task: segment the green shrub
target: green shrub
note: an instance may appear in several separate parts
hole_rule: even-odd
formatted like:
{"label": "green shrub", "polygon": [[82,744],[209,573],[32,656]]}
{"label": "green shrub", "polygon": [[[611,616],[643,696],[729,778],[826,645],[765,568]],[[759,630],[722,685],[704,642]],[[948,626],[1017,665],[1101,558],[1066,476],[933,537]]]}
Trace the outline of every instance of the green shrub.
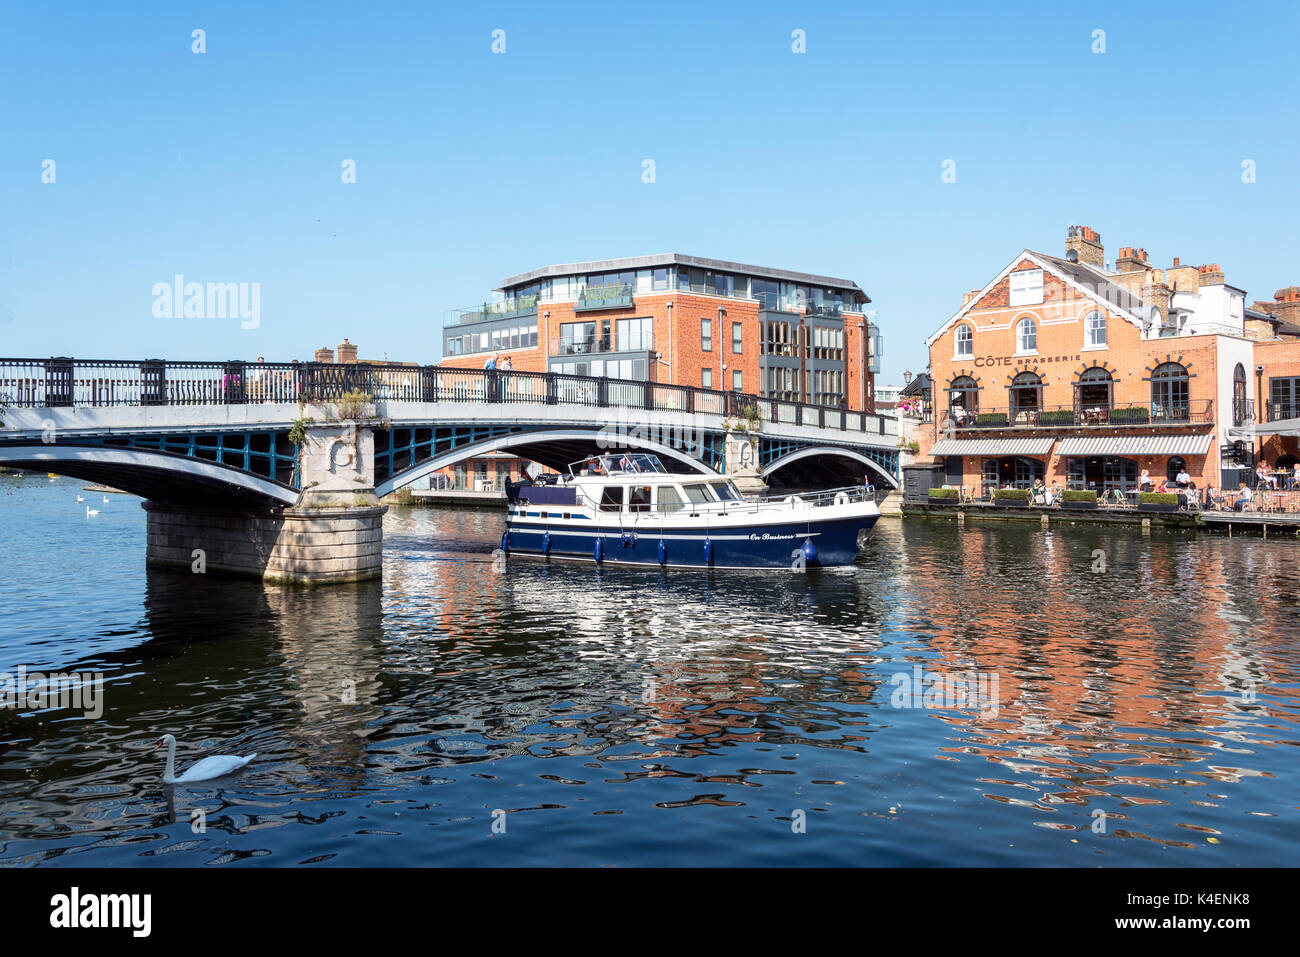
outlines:
{"label": "green shrub", "polygon": [[1115,423],[1129,422],[1136,423],[1144,423],[1149,422],[1150,416],[1149,410],[1144,407],[1125,407],[1111,410],[1108,417],[1110,422]]}
{"label": "green shrub", "polygon": [[1062,494],[1062,502],[1083,502],[1096,504],[1097,500],[1097,492],[1090,490],[1065,490]]}
{"label": "green shrub", "polygon": [[958,490],[953,488],[929,488],[929,498],[934,499],[956,499],[958,496]]}
{"label": "green shrub", "polygon": [[1072,425],[1074,421],[1074,412],[1067,410],[1055,410],[1040,413],[1038,420],[1040,425],[1059,425],[1061,424]]}
{"label": "green shrub", "polygon": [[1029,499],[1030,493],[1028,489],[995,489],[995,498],[999,500],[1018,501],[1027,503]]}
{"label": "green shrub", "polygon": [[982,426],[1003,426],[1007,425],[1008,419],[1006,413],[978,413],[975,420],[977,425]]}
{"label": "green shrub", "polygon": [[1138,498],[1140,504],[1178,505],[1179,501],[1179,496],[1175,493],[1140,492]]}

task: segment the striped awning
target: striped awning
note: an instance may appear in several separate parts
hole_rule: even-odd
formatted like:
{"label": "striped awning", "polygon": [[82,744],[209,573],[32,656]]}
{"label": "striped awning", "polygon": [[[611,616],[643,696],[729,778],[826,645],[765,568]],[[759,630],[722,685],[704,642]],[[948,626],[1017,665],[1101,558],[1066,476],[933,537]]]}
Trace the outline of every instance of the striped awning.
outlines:
{"label": "striped awning", "polygon": [[1196,435],[1119,436],[1105,437],[1075,437],[1063,439],[1057,451],[1059,456],[1177,455],[1206,455],[1214,437],[1209,433]]}
{"label": "striped awning", "polygon": [[929,455],[948,456],[986,455],[990,456],[1011,455],[1029,455],[1046,454],[1052,449],[1055,438],[1000,438],[978,439],[942,439],[936,442],[929,451]]}

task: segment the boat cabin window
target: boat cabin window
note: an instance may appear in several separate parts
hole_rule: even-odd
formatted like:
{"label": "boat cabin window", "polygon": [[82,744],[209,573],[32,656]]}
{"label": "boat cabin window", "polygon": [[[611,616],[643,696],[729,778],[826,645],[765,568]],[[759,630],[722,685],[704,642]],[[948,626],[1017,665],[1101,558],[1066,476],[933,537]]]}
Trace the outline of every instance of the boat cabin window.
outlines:
{"label": "boat cabin window", "polygon": [[624,497],[624,487],[611,485],[603,488],[599,509],[605,511],[621,511]]}
{"label": "boat cabin window", "polygon": [[716,482],[711,485],[720,500],[725,501],[737,501],[738,497],[729,482]]}
{"label": "boat cabin window", "polygon": [[630,488],[629,511],[636,512],[649,511],[651,507],[651,488],[648,486],[634,486]]}
{"label": "boat cabin window", "polygon": [[696,504],[708,502],[712,500],[707,491],[707,485],[703,484],[687,484],[682,487],[689,501]]}
{"label": "boat cabin window", "polygon": [[664,486],[658,487],[658,511],[671,511],[680,510],[683,506],[683,499],[674,486]]}

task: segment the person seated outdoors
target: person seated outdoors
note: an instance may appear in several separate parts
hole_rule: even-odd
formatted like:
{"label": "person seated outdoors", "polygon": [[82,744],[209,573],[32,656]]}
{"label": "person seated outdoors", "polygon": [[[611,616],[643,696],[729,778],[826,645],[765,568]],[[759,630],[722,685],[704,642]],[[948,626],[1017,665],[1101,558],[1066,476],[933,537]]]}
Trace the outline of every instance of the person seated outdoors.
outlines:
{"label": "person seated outdoors", "polygon": [[1300,488],[1300,462],[1296,462],[1294,466],[1291,488],[1294,489]]}
{"label": "person seated outdoors", "polygon": [[1275,487],[1275,483],[1273,479],[1269,474],[1267,470],[1262,464],[1256,467],[1257,486],[1271,489]]}
{"label": "person seated outdoors", "polygon": [[1166,481],[1162,480],[1159,485],[1156,489],[1156,492],[1160,494],[1167,494],[1169,490]]}
{"label": "person seated outdoors", "polygon": [[1182,467],[1177,474],[1176,481],[1177,484],[1180,489],[1187,489],[1191,483],[1191,477],[1185,467]]}
{"label": "person seated outdoors", "polygon": [[1040,504],[1044,505],[1049,504],[1046,500],[1046,489],[1041,478],[1035,478],[1031,493],[1032,501],[1036,504]]}
{"label": "person seated outdoors", "polygon": [[1236,500],[1233,505],[1233,511],[1244,511],[1248,510],[1252,493],[1245,483],[1241,483],[1238,491]]}
{"label": "person seated outdoors", "polygon": [[1151,491],[1153,483],[1148,470],[1144,468],[1141,472],[1138,485],[1140,491]]}
{"label": "person seated outdoors", "polygon": [[1055,478],[1047,491],[1048,504],[1054,506],[1060,504],[1062,497],[1062,490]]}

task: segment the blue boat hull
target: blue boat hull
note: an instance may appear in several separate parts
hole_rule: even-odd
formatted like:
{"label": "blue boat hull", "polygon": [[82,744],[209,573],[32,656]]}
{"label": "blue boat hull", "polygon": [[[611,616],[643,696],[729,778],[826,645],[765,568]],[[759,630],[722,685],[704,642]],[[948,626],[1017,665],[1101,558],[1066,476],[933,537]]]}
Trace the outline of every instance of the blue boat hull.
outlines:
{"label": "blue boat hull", "polygon": [[807,567],[852,565],[859,551],[859,539],[871,531],[879,516],[870,515],[784,525],[774,524],[720,528],[709,531],[686,527],[642,528],[636,532],[558,525],[512,519],[502,540],[508,554],[576,560],[599,561],[610,564],[696,568],[791,568],[798,560],[793,553],[802,550]]}

